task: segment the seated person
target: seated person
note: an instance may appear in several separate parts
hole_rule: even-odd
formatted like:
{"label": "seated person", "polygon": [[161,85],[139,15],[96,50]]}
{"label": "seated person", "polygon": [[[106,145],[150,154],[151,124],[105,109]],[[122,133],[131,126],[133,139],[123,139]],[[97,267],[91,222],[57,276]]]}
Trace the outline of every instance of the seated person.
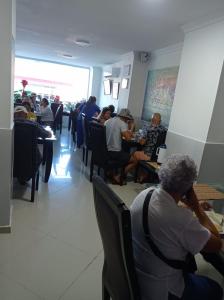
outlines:
{"label": "seated person", "polygon": [[[153,251],[143,228],[143,204],[145,213],[147,227],[152,241],[166,259],[172,260],[185,261],[187,254],[194,255],[202,251],[208,253],[216,253],[221,250],[222,244],[219,234],[216,228],[207,216],[203,208],[205,205],[200,204],[192,187],[197,175],[196,165],[192,159],[185,155],[177,154],[169,157],[165,163],[161,166],[159,172],[160,186],[157,188],[150,188],[145,190],[138,195],[131,206],[133,247],[136,268],[142,299],[159,300],[196,300],[200,299],[207,300],[221,300],[223,291],[221,287],[214,281],[208,278],[197,275],[172,267],[163,259],[158,256],[158,252]],[[148,208],[145,204],[146,195],[153,189]],[[185,207],[177,205],[181,202],[185,203]]]}
{"label": "seated person", "polygon": [[108,107],[111,112],[111,118],[115,117],[115,116],[118,114],[114,113],[115,109],[114,105],[109,105]]}
{"label": "seated person", "polygon": [[[118,161],[126,165],[125,170],[125,174],[126,174],[136,167],[137,163],[137,158],[136,153],[130,154],[122,150],[122,139],[131,140],[132,136],[133,136],[132,132],[128,128],[128,122],[134,118],[130,115],[130,111],[127,109],[121,109],[119,114],[116,117],[112,118],[105,122],[106,130],[107,149],[108,149],[110,159],[113,160]],[[119,177],[113,175],[113,179],[115,183],[119,183]]]}
{"label": "seated person", "polygon": [[160,136],[163,134],[164,140],[160,142],[164,143],[167,130],[162,124],[161,126],[161,115],[158,113],[154,113],[152,117],[150,126],[147,126],[143,127],[143,138],[141,142],[144,146],[143,151],[144,149],[144,154],[146,155],[151,159],[156,150],[155,148],[161,145],[157,145],[159,137]]}
{"label": "seated person", "polygon": [[36,121],[37,119],[35,113],[32,112],[31,106],[29,102],[24,102],[23,105],[26,109],[27,110],[27,114],[26,118],[31,121]]}
{"label": "seated person", "polygon": [[[16,106],[14,110],[14,122],[23,122],[27,124],[35,124],[37,128],[37,137],[44,138],[42,139],[48,138],[52,136],[51,132],[46,130],[38,123],[37,122],[28,120],[27,117],[28,112],[25,106]],[[40,152],[38,148],[37,155],[37,165],[39,166],[41,162],[42,158],[42,157]],[[30,179],[28,179],[23,179],[19,181],[24,184],[24,180],[26,181]]]}
{"label": "seated person", "polygon": [[52,126],[54,120],[52,111],[49,105],[49,103],[47,99],[45,98],[43,98],[40,105],[41,122],[42,124]]}
{"label": "seated person", "polygon": [[105,122],[109,119],[110,119],[111,115],[111,112],[109,108],[108,107],[104,107],[99,115],[98,114],[97,121],[103,125],[104,125]]}

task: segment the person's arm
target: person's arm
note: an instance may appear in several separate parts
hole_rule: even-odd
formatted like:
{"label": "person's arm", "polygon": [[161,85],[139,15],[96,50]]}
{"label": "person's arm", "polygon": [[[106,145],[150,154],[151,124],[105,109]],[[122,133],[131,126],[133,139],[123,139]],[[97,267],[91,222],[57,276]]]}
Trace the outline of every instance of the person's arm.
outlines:
{"label": "person's arm", "polygon": [[222,244],[220,236],[218,231],[203,209],[200,205],[196,195],[193,189],[193,187],[187,194],[187,199],[183,200],[184,203],[189,207],[190,207],[197,217],[201,225],[208,229],[210,231],[211,235],[208,241],[202,250],[202,251],[209,252],[217,252],[221,250]]}
{"label": "person's arm", "polygon": [[131,139],[133,135],[131,131],[127,130],[125,132],[124,130],[121,134],[122,138],[128,141],[131,140]]}
{"label": "person's arm", "polygon": [[44,139],[46,138],[50,138],[52,135],[50,131],[45,130],[42,126],[37,123],[37,133],[38,137],[40,137]]}

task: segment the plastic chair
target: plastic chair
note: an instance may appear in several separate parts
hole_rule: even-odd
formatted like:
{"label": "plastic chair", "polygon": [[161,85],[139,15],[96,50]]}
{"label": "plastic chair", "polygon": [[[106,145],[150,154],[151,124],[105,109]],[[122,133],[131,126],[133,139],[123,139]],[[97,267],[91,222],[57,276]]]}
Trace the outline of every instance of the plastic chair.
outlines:
{"label": "plastic chair", "polygon": [[34,202],[35,193],[35,189],[38,190],[39,176],[39,166],[41,161],[41,157],[38,151],[37,140],[37,128],[35,124],[23,122],[16,121],[14,127],[14,159],[13,172],[13,176],[17,178],[21,181],[27,181],[32,179],[31,194],[31,202]]}
{"label": "plastic chair", "polygon": [[93,176],[93,186],[95,210],[104,250],[104,263],[102,273],[102,299],[107,300],[111,299],[116,300],[140,300],[141,298],[134,264],[132,244],[131,221],[130,212],[123,202],[103,181],[99,176]]}

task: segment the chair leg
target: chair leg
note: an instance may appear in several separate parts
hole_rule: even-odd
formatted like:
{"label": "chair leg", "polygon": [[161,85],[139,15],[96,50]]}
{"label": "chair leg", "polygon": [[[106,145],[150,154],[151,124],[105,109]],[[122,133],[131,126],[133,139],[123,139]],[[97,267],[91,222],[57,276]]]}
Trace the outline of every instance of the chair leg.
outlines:
{"label": "chair leg", "polygon": [[88,163],[88,151],[89,153],[88,148],[86,148],[86,159],[85,163],[86,167]]}
{"label": "chair leg", "polygon": [[110,300],[111,299],[109,293],[104,284],[102,284],[102,300]]}
{"label": "chair leg", "polygon": [[138,163],[135,170],[134,182],[136,183],[138,178],[139,167],[139,163]]}
{"label": "chair leg", "polygon": [[92,182],[93,172],[94,166],[94,164],[91,158],[90,172],[90,182]]}
{"label": "chair leg", "polygon": [[32,178],[31,193],[31,202],[34,202],[35,192],[35,186],[36,176],[35,174]]}
{"label": "chair leg", "polygon": [[38,191],[39,183],[39,169],[36,175],[36,191]]}
{"label": "chair leg", "polygon": [[86,150],[84,146],[83,147],[83,163],[85,159],[85,152]]}

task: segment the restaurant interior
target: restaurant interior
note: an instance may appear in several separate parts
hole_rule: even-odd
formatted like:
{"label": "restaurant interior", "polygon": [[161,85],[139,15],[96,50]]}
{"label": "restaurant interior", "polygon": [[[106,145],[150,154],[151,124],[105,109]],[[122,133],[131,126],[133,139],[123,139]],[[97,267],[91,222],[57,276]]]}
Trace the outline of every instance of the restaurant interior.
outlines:
{"label": "restaurant interior", "polygon": [[[1,108],[0,117],[0,300],[7,300],[130,300],[217,299],[224,300],[220,291],[224,289],[224,154],[223,116],[224,106],[224,0],[205,1],[161,0],[120,1],[86,0],[67,1],[44,0],[7,0],[0,3]],[[187,277],[189,273],[198,278],[208,278],[210,284],[201,286],[204,293],[191,287],[196,298],[187,295]],[[185,271],[189,267],[188,253],[198,269]],[[149,220],[145,222],[145,207],[147,198],[150,212],[146,211]],[[159,202],[164,196],[164,205]]]}

